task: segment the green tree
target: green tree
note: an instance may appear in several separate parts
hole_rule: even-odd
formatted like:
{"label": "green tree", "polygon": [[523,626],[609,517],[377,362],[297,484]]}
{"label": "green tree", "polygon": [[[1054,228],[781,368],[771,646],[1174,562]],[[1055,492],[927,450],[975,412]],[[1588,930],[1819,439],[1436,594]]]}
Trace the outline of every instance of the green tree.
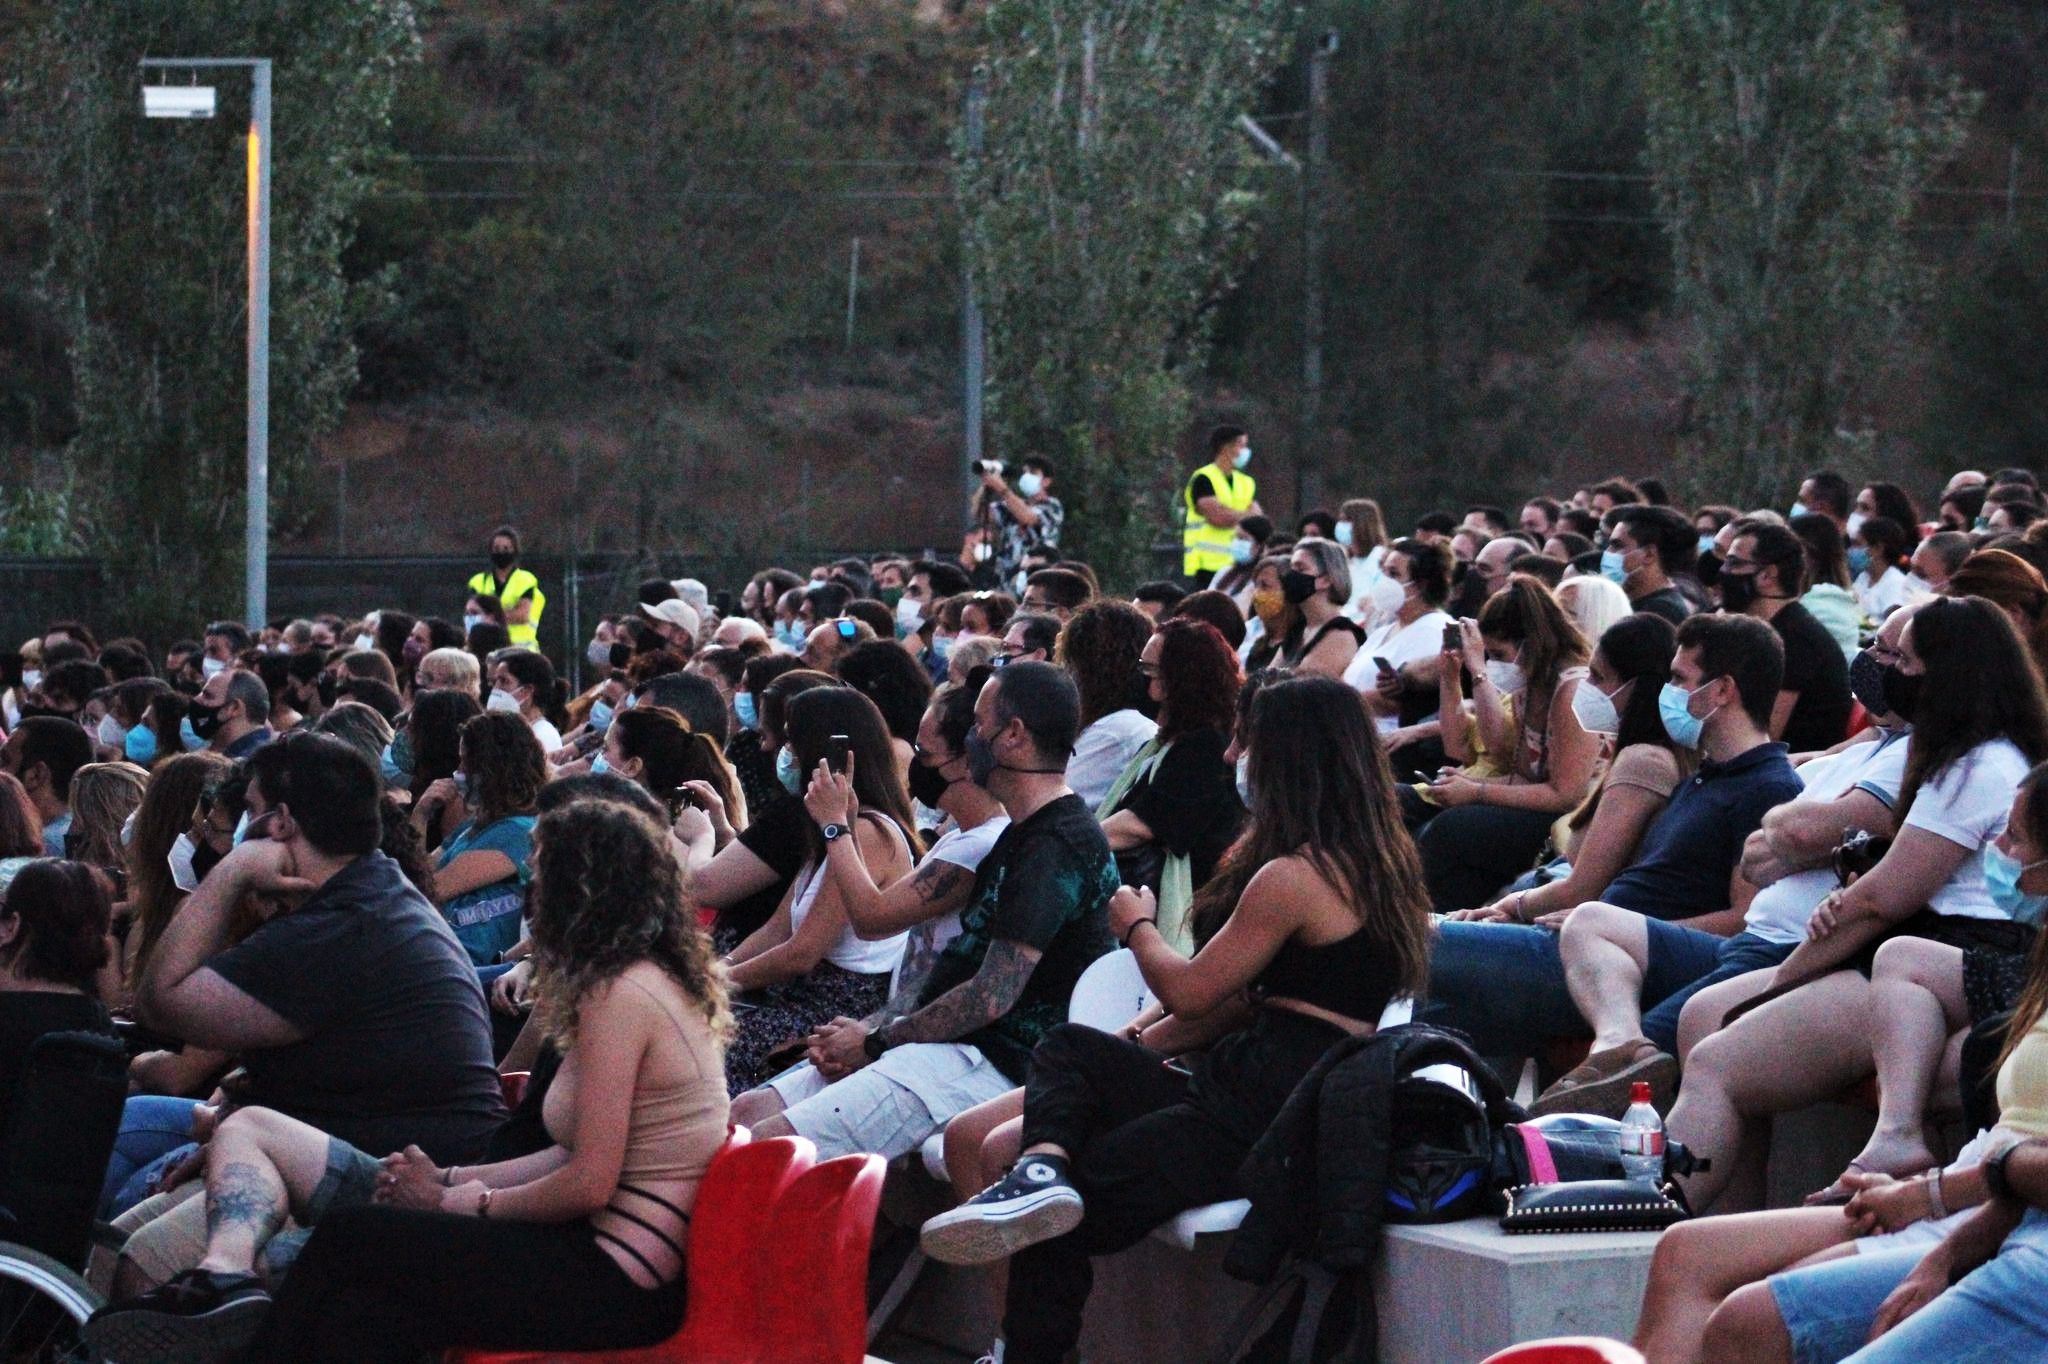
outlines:
{"label": "green tree", "polygon": [[8,75],[8,100],[32,146],[47,205],[52,245],[45,285],[68,329],[79,427],[67,457],[97,500],[95,546],[108,560],[120,615],[142,629],[164,632],[236,603],[242,558],[247,78],[218,72],[219,116],[199,124],[144,120],[139,109],[142,56],[270,56],[275,62],[272,224],[271,435],[274,498],[284,499],[315,438],[335,426],[356,375],[349,325],[364,290],[347,282],[340,262],[366,182],[363,164],[383,139],[395,82],[419,52],[414,10],[405,0],[50,0]]}
{"label": "green tree", "polygon": [[1896,0],[1646,0],[1650,164],[1675,251],[1675,302],[1694,330],[1689,380],[1694,419],[1694,480],[1737,502],[1774,504],[1800,473],[1844,451],[1841,433],[1869,426],[1863,403],[1884,377],[1929,279],[1904,236],[1921,188],[1956,153],[1975,103],[1952,84],[1911,92],[1904,22]]}
{"label": "green tree", "polygon": [[[1531,282],[1544,242],[1546,132],[1577,59],[1565,8],[1545,0],[1327,0],[1318,17],[1341,34],[1332,64],[1326,249],[1321,266],[1327,290],[1324,425],[1292,434],[1301,461],[1322,469],[1326,502],[1369,492],[1399,524],[1437,505],[1486,492],[1492,502],[1517,468],[1535,474],[1550,421],[1547,366],[1561,336],[1560,309]],[[1268,238],[1249,285],[1232,302],[1230,376],[1256,392],[1289,394],[1299,390],[1303,264],[1300,233],[1290,213]],[[1307,96],[1290,88],[1279,102],[1298,109]],[[1262,499],[1270,510],[1285,505],[1276,492]]]}
{"label": "green tree", "polygon": [[1063,548],[1083,556],[1114,580],[1143,574],[1149,545],[1161,530],[1162,497],[1191,408],[1190,380],[1207,364],[1213,308],[1250,251],[1260,169],[1234,120],[1249,108],[1280,54],[1281,31],[1294,11],[1284,0],[996,0],[989,7],[984,151],[961,139],[957,155],[959,193],[987,324],[989,442],[994,453],[1013,459],[1035,448],[1059,458],[1063,498],[1070,511]]}

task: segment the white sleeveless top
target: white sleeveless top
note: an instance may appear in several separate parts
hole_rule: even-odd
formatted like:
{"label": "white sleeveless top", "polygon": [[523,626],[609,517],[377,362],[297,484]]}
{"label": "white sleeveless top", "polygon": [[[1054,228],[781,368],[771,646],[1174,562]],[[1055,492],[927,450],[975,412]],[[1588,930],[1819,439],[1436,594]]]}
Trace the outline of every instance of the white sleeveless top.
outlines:
{"label": "white sleeveless top", "polygon": [[[908,933],[901,933],[876,941],[862,941],[848,922],[825,955],[825,960],[849,972],[866,975],[886,974],[895,971],[901,961]],[[804,867],[799,873],[791,909],[791,933],[793,938],[805,921],[826,878],[826,868],[822,861]],[[894,828],[888,820],[881,820],[884,827]]]}

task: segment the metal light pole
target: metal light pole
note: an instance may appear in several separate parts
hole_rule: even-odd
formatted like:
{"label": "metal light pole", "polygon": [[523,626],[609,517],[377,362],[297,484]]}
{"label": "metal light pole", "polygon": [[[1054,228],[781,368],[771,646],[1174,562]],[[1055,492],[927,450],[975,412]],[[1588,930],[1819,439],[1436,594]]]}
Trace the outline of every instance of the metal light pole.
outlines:
{"label": "metal light pole", "polygon": [[[252,75],[251,116],[247,155],[247,273],[248,277],[245,580],[245,623],[259,629],[267,618],[268,520],[268,428],[271,152],[272,138],[272,60],[239,58],[144,58],[138,65],[143,70],[247,68]],[[144,85],[145,117],[212,117],[212,91],[204,87]]]}
{"label": "metal light pole", "polygon": [[[964,433],[961,474],[963,489],[970,506],[978,485],[977,467],[983,456],[983,419],[985,346],[984,323],[973,266],[973,249],[963,239],[962,318],[963,377],[962,412]],[[978,159],[984,149],[984,110],[987,86],[986,73],[978,69],[970,80],[965,99],[964,125],[969,155]]]}

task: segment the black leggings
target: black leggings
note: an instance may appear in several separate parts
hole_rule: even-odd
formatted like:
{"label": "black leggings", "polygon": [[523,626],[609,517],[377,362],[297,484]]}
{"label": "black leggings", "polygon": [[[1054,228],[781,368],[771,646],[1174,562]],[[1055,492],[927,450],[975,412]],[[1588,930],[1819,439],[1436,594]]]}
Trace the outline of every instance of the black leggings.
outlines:
{"label": "black leggings", "polygon": [[1508,883],[1531,869],[1545,845],[1556,814],[1494,806],[1473,805],[1450,808],[1432,807],[1408,787],[1398,788],[1404,818],[1420,853],[1433,908],[1442,913],[1490,905]]}
{"label": "black leggings", "polygon": [[1202,1064],[1201,1081],[1165,1064],[1159,1054],[1121,1037],[1071,1023],[1052,1029],[1034,1050],[1026,1085],[1022,1144],[1056,1144],[1070,1153],[1072,1179],[1084,1198],[1084,1219],[1072,1233],[1021,1251],[1012,1258],[1004,1323],[1005,1364],[1058,1364],[1078,1341],[1093,1276],[1091,1257],[1127,1249],[1182,1210],[1241,1196],[1236,1175],[1250,1148],[1299,1079],[1341,1034],[1295,1015],[1267,1013],[1253,1027],[1218,1043]]}
{"label": "black leggings", "polygon": [[339,1210],[324,1218],[299,1257],[245,1358],[250,1362],[292,1360],[304,1364],[413,1364],[423,1353],[458,1346],[501,1349],[582,1350],[646,1347],[670,1337],[682,1323],[684,1281],[653,1290],[641,1288],[598,1246],[587,1221],[549,1224],[494,1220],[374,1205]]}

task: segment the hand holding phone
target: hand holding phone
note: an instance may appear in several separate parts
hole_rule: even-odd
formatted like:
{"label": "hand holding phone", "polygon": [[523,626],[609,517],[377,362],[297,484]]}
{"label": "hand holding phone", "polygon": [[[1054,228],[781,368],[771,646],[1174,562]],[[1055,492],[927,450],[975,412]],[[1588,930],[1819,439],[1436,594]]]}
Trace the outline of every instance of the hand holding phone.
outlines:
{"label": "hand holding phone", "polygon": [[851,744],[849,736],[842,734],[835,734],[828,738],[826,752],[826,762],[832,772],[843,775],[850,769]]}

